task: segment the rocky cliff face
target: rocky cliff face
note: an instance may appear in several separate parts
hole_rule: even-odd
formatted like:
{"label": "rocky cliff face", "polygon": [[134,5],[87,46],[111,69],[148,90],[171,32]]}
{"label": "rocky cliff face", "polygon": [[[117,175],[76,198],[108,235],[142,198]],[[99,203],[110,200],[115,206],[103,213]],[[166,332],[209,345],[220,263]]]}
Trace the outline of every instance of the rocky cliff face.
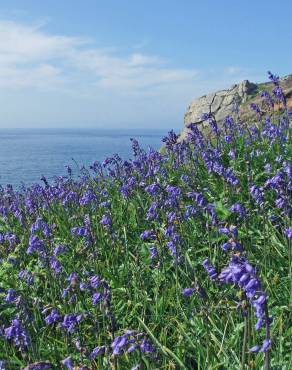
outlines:
{"label": "rocky cliff face", "polygon": [[[215,117],[220,126],[220,124],[226,116],[231,114],[234,98],[239,105],[240,114],[242,114],[246,119],[252,117],[253,113],[249,111],[248,107],[251,101],[261,105],[261,99],[257,95],[262,90],[272,90],[272,83],[268,82],[267,83],[257,84],[245,80],[228,89],[219,91],[205,95],[191,102],[184,116],[184,124],[185,126],[181,133],[180,140],[182,140],[187,136],[188,130],[186,125],[190,123],[194,123],[204,127],[205,124],[202,120],[202,114],[211,112]],[[292,75],[290,75],[281,79],[281,86],[282,86],[288,102],[288,105],[292,107]]]}

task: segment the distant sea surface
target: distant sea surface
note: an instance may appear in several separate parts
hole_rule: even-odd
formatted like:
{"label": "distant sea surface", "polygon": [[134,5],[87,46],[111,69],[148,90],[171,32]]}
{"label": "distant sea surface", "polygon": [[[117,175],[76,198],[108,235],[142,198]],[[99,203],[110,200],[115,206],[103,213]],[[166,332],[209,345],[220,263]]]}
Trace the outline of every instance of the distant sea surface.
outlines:
{"label": "distant sea surface", "polygon": [[94,161],[101,161],[117,152],[124,159],[129,159],[132,155],[130,138],[136,138],[142,147],[146,149],[150,146],[155,149],[161,148],[162,143],[161,138],[166,134],[165,130],[112,130],[86,129],[82,130],[52,129],[0,129],[0,184],[3,185],[9,184],[18,189],[23,182],[27,187],[35,183],[40,183],[41,176],[44,175],[49,181],[53,180],[54,176],[64,175],[66,171],[65,165],[69,165],[77,175],[76,162],[80,168],[83,165],[88,168]]}

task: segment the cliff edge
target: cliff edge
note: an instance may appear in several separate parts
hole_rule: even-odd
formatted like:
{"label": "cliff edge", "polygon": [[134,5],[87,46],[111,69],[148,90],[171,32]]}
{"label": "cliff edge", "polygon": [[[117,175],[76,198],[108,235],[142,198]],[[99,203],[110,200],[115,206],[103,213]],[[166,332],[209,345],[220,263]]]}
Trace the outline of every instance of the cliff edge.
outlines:
{"label": "cliff edge", "polygon": [[[186,126],[190,123],[194,123],[200,125],[203,129],[207,123],[203,123],[202,118],[203,113],[212,113],[215,117],[219,125],[227,115],[231,115],[234,100],[236,100],[239,107],[239,112],[242,117],[246,119],[251,118],[254,114],[249,108],[249,104],[256,103],[262,107],[262,100],[259,95],[260,91],[265,90],[271,92],[273,86],[272,82],[267,82],[258,84],[246,80],[234,85],[229,88],[230,89],[220,90],[216,92],[210,93],[192,101],[188,107],[184,117],[184,127],[179,138],[182,140],[187,136],[188,130]],[[289,75],[279,80],[287,100],[288,107],[292,107],[292,75]]]}

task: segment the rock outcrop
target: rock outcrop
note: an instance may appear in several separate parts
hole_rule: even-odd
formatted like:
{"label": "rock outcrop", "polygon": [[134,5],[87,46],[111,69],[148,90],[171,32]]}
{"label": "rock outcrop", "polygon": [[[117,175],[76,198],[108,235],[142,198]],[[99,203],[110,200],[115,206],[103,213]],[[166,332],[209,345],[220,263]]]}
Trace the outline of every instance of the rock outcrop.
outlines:
{"label": "rock outcrop", "polygon": [[[268,90],[272,88],[272,83],[269,82],[261,84],[256,84],[245,80],[235,85],[230,88],[225,90],[222,90],[206,95],[194,100],[189,106],[184,117],[184,124],[185,126],[180,135],[180,140],[183,140],[187,136],[188,130],[186,126],[190,123],[194,123],[203,127],[208,124],[202,122],[202,113],[213,113],[219,125],[227,115],[231,114],[234,99],[236,99],[241,113],[248,114],[248,105],[253,101],[259,104],[260,100],[257,96],[257,93],[261,90],[266,89]],[[281,79],[281,85],[288,100],[288,103],[292,105],[292,74]]]}

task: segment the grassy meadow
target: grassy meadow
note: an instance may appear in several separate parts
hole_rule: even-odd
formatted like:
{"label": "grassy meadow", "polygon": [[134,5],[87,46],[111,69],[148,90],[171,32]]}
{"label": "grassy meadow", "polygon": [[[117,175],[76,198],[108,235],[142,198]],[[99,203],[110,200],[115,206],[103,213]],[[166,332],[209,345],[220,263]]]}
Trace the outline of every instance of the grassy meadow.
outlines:
{"label": "grassy meadow", "polygon": [[67,176],[57,177],[50,185],[44,177],[42,183],[16,190],[8,185],[0,189],[0,369],[269,369],[291,369],[292,325],[291,315],[292,157],[291,131],[292,113],[286,108],[285,101],[277,76],[269,74],[274,87],[271,93],[261,93],[266,110],[252,103],[251,108],[258,118],[251,122],[241,121],[236,107],[220,126],[211,114],[203,115],[213,134],[206,136],[195,125],[191,125],[187,140],[180,142],[172,130],[163,140],[164,144],[162,151],[141,149],[136,139],[132,140],[133,158],[125,161],[117,155],[101,163],[95,162],[88,170],[83,168],[77,177],[69,166]]}

